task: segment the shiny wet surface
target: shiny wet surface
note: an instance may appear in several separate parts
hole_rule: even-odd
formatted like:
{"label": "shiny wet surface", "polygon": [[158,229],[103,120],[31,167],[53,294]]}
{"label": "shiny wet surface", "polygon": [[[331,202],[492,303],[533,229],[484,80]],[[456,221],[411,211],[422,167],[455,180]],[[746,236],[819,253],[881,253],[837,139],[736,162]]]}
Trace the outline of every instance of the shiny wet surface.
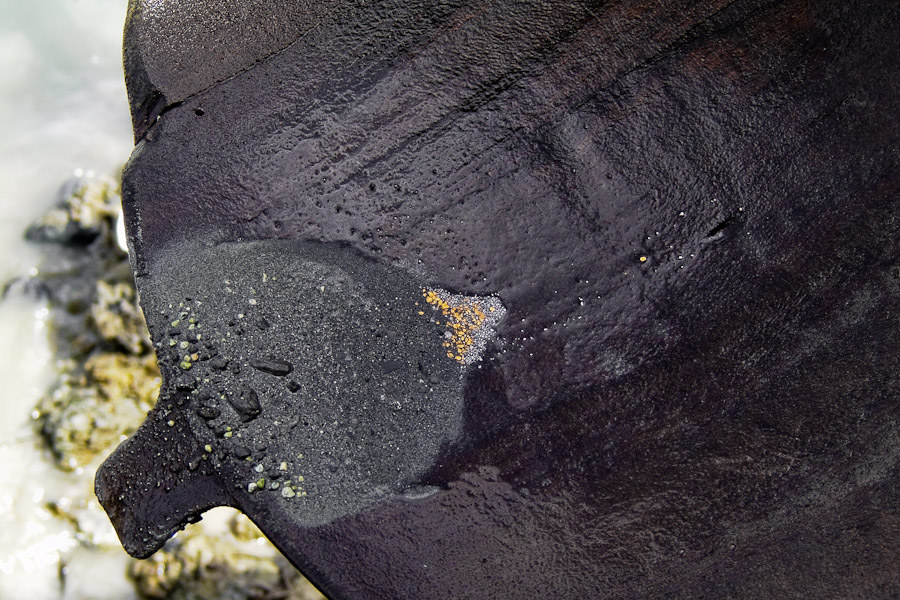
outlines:
{"label": "shiny wet surface", "polygon": [[[315,522],[281,510],[283,497],[237,494],[231,469],[213,468],[201,483],[181,481],[164,511],[138,499],[110,507],[124,542],[147,553],[196,509],[219,503],[237,504],[320,587],[335,598],[519,597],[536,588],[564,597],[817,595],[887,597],[897,589],[897,379],[900,345],[895,334],[898,291],[897,131],[898,48],[891,32],[900,19],[896,7],[743,3],[719,4],[575,4],[553,10],[540,3],[442,5],[440,10],[394,2],[371,8],[336,2],[286,11],[284,31],[301,27],[290,45],[273,35],[270,48],[236,46],[246,62],[227,79],[213,67],[219,48],[194,36],[195,78],[159,67],[183,49],[150,43],[161,28],[173,36],[187,22],[174,14],[130,21],[130,84],[139,144],[126,173],[124,192],[136,270],[148,314],[165,308],[162,291],[181,276],[165,267],[165,256],[188,255],[200,239],[212,273],[231,262],[225,249],[259,240],[294,239],[347,247],[373,263],[372,274],[397,270],[423,288],[498,299],[506,312],[481,358],[461,371],[461,415],[433,453],[386,458],[402,474],[379,499]],[[315,405],[302,393],[285,395],[289,411],[340,409],[339,400]],[[147,445],[117,459],[145,469],[154,445]],[[315,331],[301,311],[280,315],[305,336]],[[147,542],[127,532],[134,522],[159,529]],[[338,423],[341,437],[367,436],[359,423]],[[389,435],[398,440],[425,430],[409,422]],[[196,451],[204,437],[186,429],[177,435]],[[198,296],[214,293],[203,277],[190,277]],[[234,394],[250,381],[239,375],[223,393]],[[411,321],[391,325],[401,339],[411,330]],[[377,397],[374,379],[359,397]],[[317,314],[325,309],[311,299],[303,306]]]}

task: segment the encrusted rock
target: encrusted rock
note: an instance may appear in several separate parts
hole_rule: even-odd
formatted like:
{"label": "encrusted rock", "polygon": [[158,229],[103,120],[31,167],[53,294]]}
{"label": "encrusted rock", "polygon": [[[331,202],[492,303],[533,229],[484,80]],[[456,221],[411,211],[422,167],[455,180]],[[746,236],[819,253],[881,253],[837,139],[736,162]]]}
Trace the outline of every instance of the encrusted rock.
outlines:
{"label": "encrusted rock", "polygon": [[60,191],[61,200],[26,230],[26,238],[33,241],[56,243],[70,245],[86,245],[92,243],[101,235],[108,235],[112,218],[116,215],[120,202],[118,190],[114,182],[104,179],[81,179],[75,178],[66,183]]}
{"label": "encrusted rock", "polygon": [[71,470],[88,463],[97,455],[117,443],[122,435],[129,435],[135,431],[148,411],[155,405],[159,387],[159,375],[153,355],[135,356],[113,353],[99,353],[92,356],[82,363],[72,359],[64,361],[62,371],[56,385],[37,405],[39,429],[56,457],[61,468]]}
{"label": "encrusted rock", "polygon": [[90,313],[95,327],[104,340],[117,344],[132,354],[140,354],[149,349],[151,344],[142,313],[138,305],[134,286],[123,282],[115,283],[99,280],[96,286],[96,301],[92,304]]}
{"label": "encrusted rock", "polygon": [[133,562],[129,570],[141,598],[149,599],[186,600],[205,600],[211,598],[230,600],[246,600],[264,598],[276,598],[288,600],[321,600],[321,594],[268,543],[260,543],[264,535],[242,514],[234,514],[223,531],[205,533],[201,527],[190,527],[147,560]]}

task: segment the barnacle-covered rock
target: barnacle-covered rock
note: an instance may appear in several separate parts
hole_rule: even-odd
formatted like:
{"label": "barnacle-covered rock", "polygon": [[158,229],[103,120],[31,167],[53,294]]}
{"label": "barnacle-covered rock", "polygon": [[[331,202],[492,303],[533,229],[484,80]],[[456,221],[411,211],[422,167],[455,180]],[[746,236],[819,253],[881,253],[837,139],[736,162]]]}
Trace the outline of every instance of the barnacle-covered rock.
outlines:
{"label": "barnacle-covered rock", "polygon": [[68,470],[83,466],[137,428],[146,412],[155,405],[160,379],[143,315],[139,307],[127,256],[118,246],[115,239],[115,224],[120,202],[117,183],[107,179],[77,178],[66,183],[59,193],[63,199],[27,230],[26,237],[34,241],[54,242],[46,247],[47,255],[36,276],[24,285],[47,299],[50,337],[58,362],[59,377],[36,407],[38,428],[62,468]]}
{"label": "barnacle-covered rock", "polygon": [[159,387],[159,373],[153,356],[149,354],[138,356],[107,352],[92,355],[83,364],[71,358],[63,362],[63,369],[54,389],[41,400],[37,407],[40,429],[62,468],[73,469],[88,463],[96,456],[118,442],[123,435],[129,435],[134,432],[144,416],[155,404]]}
{"label": "barnacle-covered rock", "polygon": [[217,509],[216,513],[210,514],[202,524],[192,526],[168,542],[162,551],[156,553],[150,559],[132,562],[129,572],[136,584],[139,595],[146,599],[189,600],[205,600],[211,598],[226,600],[249,600],[271,598],[290,600],[311,600],[323,598],[320,593],[275,550],[246,516],[227,509]]}
{"label": "barnacle-covered rock", "polygon": [[120,346],[129,353],[137,355],[147,351],[152,347],[142,313],[137,303],[134,285],[126,282],[110,282],[97,280],[95,301],[91,306],[90,313],[93,324],[104,341]]}
{"label": "barnacle-covered rock", "polygon": [[110,221],[117,213],[120,202],[118,187],[115,182],[108,179],[74,178],[65,184],[60,191],[61,200],[26,231],[26,238],[33,241],[57,243],[69,245],[86,245],[92,243],[100,236],[107,233]]}

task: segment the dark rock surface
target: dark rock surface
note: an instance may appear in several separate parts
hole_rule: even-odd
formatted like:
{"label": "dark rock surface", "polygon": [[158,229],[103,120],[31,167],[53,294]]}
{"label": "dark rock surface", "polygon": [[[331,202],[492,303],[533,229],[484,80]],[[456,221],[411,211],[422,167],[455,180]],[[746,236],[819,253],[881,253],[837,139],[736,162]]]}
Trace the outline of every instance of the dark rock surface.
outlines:
{"label": "dark rock surface", "polygon": [[[523,598],[535,592],[565,598],[668,597],[893,597],[900,593],[900,335],[900,204],[900,41],[900,5],[887,2],[443,2],[226,2],[214,12],[205,3],[133,1],[126,33],[126,66],[137,144],[122,185],[136,280],[161,364],[165,385],[157,409],[98,475],[98,493],[129,552],[146,556],[205,507],[226,503],[243,509],[312,580],[333,598]],[[196,380],[193,390],[176,384],[185,372]]]}

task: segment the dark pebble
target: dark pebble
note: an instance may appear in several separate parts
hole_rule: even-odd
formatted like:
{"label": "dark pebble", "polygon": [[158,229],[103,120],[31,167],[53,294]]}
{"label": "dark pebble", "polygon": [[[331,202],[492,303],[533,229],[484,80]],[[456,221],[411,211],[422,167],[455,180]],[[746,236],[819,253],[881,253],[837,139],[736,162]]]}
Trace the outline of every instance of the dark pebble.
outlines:
{"label": "dark pebble", "polygon": [[257,393],[251,388],[247,386],[243,386],[238,394],[229,394],[227,398],[229,402],[244,422],[250,421],[256,418],[261,412],[261,407]]}
{"label": "dark pebble", "polygon": [[214,419],[220,416],[221,412],[220,409],[214,406],[206,405],[201,405],[196,411],[197,415],[205,419]]}
{"label": "dark pebble", "polygon": [[189,391],[195,389],[196,385],[195,379],[188,375],[182,375],[177,377],[175,383],[176,390],[181,391]]}
{"label": "dark pebble", "polygon": [[277,376],[284,376],[288,374],[292,371],[292,366],[289,362],[267,359],[250,359],[250,365],[256,369]]}
{"label": "dark pebble", "polygon": [[246,446],[239,444],[232,446],[232,453],[236,458],[241,459],[245,459],[251,455],[250,449]]}

